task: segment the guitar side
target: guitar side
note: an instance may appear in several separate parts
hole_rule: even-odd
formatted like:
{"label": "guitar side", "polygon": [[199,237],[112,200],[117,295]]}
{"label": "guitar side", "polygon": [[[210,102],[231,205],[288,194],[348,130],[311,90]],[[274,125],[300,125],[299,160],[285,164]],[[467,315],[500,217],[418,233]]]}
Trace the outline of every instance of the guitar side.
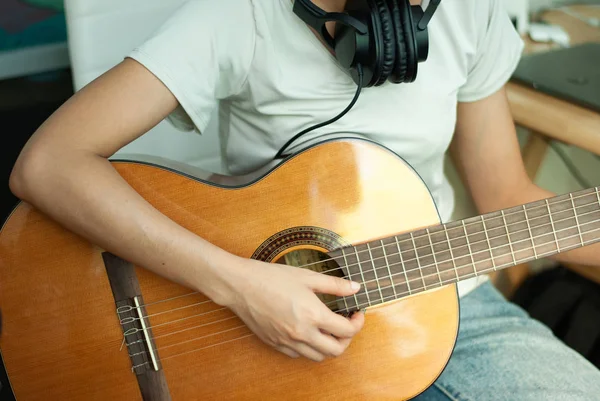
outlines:
{"label": "guitar side", "polygon": [[[423,391],[438,377],[451,355],[458,328],[458,301],[454,285],[367,309],[365,326],[343,356],[320,363],[288,358],[264,345],[229,311],[209,312],[216,309],[199,294],[148,307],[158,352],[173,400],[241,399],[408,399]],[[315,227],[338,236],[345,243],[356,244],[439,223],[439,218],[428,190],[413,170],[392,153],[366,141],[348,140],[323,143],[299,154],[251,184],[230,188],[204,183],[157,166],[122,162],[114,163],[115,168],[146,200],[171,219],[213,243],[239,256],[250,257],[270,238],[292,228]],[[102,250],[57,225],[26,204],[19,205],[0,233],[0,300],[5,320],[0,346],[16,400],[55,399],[141,399],[127,351],[119,351],[123,337],[102,258]],[[139,267],[135,269],[146,304],[187,294],[191,291]],[[330,251],[316,242],[303,242],[286,247],[282,254],[302,248]],[[195,304],[199,305],[161,314],[165,311]],[[181,319],[178,323],[160,325]]]}

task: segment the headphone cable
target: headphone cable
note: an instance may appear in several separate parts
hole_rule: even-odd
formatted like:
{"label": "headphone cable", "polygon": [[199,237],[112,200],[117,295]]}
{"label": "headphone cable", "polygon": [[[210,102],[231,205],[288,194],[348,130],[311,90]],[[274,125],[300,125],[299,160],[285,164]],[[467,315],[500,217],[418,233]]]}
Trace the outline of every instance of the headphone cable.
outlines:
{"label": "headphone cable", "polygon": [[275,156],[274,159],[282,159],[287,157],[291,155],[284,155],[283,153],[295,140],[309,132],[333,123],[341,118],[354,106],[360,95],[362,89],[363,83],[363,72],[362,65],[358,63],[357,68],[358,78],[358,84],[356,92],[353,99],[347,107],[339,114],[335,117],[329,120],[315,125],[306,129],[292,137],[291,139],[286,142]]}

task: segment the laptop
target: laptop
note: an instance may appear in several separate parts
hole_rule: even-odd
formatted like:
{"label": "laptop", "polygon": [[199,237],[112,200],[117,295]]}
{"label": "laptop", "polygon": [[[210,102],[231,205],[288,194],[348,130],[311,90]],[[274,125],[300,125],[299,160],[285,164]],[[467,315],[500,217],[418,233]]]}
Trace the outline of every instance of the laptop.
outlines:
{"label": "laptop", "polygon": [[539,91],[547,94],[593,110],[600,113],[600,43],[588,43],[567,48],[523,56],[512,78],[513,80],[534,88]]}

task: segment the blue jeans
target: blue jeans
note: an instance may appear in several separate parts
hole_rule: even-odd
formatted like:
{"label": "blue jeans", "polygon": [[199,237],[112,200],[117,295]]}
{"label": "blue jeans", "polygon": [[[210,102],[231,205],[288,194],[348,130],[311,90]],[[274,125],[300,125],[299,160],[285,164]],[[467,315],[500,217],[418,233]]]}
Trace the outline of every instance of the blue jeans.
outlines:
{"label": "blue jeans", "polygon": [[434,384],[413,401],[461,401],[465,400],[522,401],[535,401],[558,400],[589,401],[600,400],[600,371],[584,358],[557,339],[547,327],[529,317],[522,309],[507,300],[487,281],[461,299],[459,335],[453,355],[442,374]]}

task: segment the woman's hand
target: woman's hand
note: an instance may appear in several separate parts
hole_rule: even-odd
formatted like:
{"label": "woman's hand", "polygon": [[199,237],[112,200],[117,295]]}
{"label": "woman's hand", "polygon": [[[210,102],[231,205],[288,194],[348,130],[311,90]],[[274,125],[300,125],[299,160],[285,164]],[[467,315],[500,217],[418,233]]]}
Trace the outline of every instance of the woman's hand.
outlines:
{"label": "woman's hand", "polygon": [[346,280],[295,267],[239,258],[236,262],[235,271],[245,273],[231,285],[235,290],[226,303],[262,341],[289,356],[294,358],[301,355],[314,361],[321,361],[328,357],[340,356],[349,345],[352,339],[361,329],[364,323],[364,313],[356,313],[349,319],[332,312],[314,293],[348,296],[355,294],[360,288],[359,284]]}

